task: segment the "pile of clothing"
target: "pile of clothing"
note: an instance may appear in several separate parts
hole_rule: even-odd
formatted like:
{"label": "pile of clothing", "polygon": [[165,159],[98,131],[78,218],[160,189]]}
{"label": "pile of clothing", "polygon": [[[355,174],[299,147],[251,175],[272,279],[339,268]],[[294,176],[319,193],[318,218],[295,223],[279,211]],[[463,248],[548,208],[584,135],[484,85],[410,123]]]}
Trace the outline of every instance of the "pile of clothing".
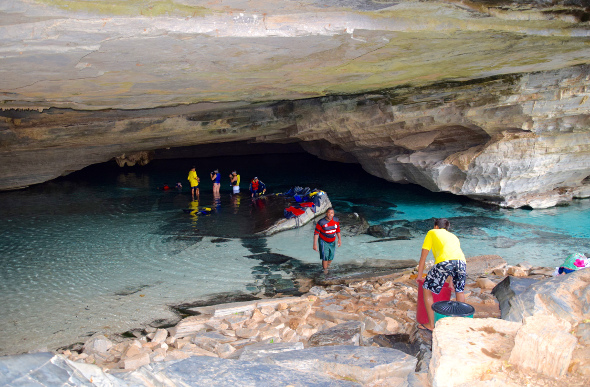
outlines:
{"label": "pile of clothing", "polygon": [[294,187],[281,195],[283,196],[292,197],[296,202],[284,210],[284,216],[288,219],[298,217],[305,213],[306,209],[311,208],[314,214],[321,205],[322,198],[325,196],[325,192],[317,189],[311,190],[310,188]]}
{"label": "pile of clothing", "polygon": [[590,259],[585,254],[579,253],[569,254],[564,263],[558,268],[558,274],[568,274],[581,269],[590,268]]}

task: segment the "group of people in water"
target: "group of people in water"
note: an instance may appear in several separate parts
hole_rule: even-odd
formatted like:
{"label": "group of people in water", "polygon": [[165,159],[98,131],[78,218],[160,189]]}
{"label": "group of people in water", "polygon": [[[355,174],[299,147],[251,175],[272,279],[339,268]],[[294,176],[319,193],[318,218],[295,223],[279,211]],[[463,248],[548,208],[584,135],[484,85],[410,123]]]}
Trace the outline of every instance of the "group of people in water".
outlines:
{"label": "group of people in water", "polygon": [[[190,184],[190,189],[192,200],[198,200],[200,195],[199,188],[200,179],[196,172],[196,168],[194,165],[190,170],[187,179]],[[252,198],[264,195],[266,192],[266,185],[255,176],[251,181],[249,186],[249,190]],[[230,184],[234,195],[240,193],[240,187],[241,177],[235,169],[229,175]],[[218,169],[216,169],[210,173],[210,178],[213,183],[213,192],[214,196],[219,195],[221,183],[221,175]]]}

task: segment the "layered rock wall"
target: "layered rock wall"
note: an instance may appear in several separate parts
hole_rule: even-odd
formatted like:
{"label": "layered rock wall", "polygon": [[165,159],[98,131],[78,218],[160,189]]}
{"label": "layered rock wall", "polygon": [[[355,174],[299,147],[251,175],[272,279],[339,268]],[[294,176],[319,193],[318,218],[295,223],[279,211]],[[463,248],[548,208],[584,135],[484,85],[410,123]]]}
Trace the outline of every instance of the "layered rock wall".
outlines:
{"label": "layered rock wall", "polygon": [[510,207],[546,207],[590,194],[589,117],[590,9],[583,0],[565,1],[372,1],[254,1],[228,0],[213,2],[198,0],[137,2],[111,1],[106,2],[17,0],[0,3],[0,117],[0,189],[12,189],[38,183],[116,157],[125,165],[126,155],[163,148],[238,141],[274,143],[299,143],[309,152],[330,160],[361,163],[368,172],[391,181],[419,184],[433,191],[446,191]]}
{"label": "layered rock wall", "polygon": [[7,122],[1,124],[0,187],[4,189],[41,182],[97,162],[102,162],[128,153],[168,147],[235,141],[282,143],[298,142],[308,151],[322,158],[344,162],[358,162],[371,174],[396,182],[419,184],[433,191],[446,191],[511,207],[528,206],[539,208],[590,195],[590,103],[589,99],[590,73],[588,65],[530,74],[494,77],[468,83],[445,83],[419,88],[398,88],[370,94],[318,98],[256,105],[205,104],[137,111],[84,112],[67,109],[52,109],[44,111],[3,111]]}

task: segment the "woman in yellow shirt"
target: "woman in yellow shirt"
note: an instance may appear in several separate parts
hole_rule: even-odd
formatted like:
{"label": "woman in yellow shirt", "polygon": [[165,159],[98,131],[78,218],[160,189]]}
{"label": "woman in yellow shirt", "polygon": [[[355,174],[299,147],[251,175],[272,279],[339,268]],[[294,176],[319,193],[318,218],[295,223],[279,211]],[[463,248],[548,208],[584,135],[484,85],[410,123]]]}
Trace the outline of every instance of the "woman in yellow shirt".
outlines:
{"label": "woman in yellow shirt", "polygon": [[466,277],[466,266],[465,257],[461,249],[459,240],[456,236],[448,231],[451,223],[446,219],[443,218],[435,220],[433,229],[428,232],[423,243],[418,269],[417,281],[422,278],[426,258],[432,249],[435,260],[435,264],[430,270],[424,282],[423,289],[425,307],[429,318],[429,322],[420,328],[430,330],[434,329],[434,311],[432,310],[433,298],[433,293],[439,294],[443,287],[448,277],[452,277],[452,283],[455,290],[456,301],[465,302],[464,290]]}

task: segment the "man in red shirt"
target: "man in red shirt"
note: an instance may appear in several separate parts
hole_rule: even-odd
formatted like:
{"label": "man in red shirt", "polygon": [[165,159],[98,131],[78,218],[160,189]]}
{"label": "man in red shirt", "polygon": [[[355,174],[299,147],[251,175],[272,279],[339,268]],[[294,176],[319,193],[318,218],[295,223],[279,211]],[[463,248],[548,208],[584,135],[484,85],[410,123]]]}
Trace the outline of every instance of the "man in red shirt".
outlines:
{"label": "man in red shirt", "polygon": [[334,257],[336,246],[336,236],[338,239],[337,246],[340,247],[341,243],[339,219],[334,217],[334,208],[329,208],[326,213],[326,217],[317,222],[314,234],[313,250],[319,251],[324,272],[327,272],[329,266]]}

